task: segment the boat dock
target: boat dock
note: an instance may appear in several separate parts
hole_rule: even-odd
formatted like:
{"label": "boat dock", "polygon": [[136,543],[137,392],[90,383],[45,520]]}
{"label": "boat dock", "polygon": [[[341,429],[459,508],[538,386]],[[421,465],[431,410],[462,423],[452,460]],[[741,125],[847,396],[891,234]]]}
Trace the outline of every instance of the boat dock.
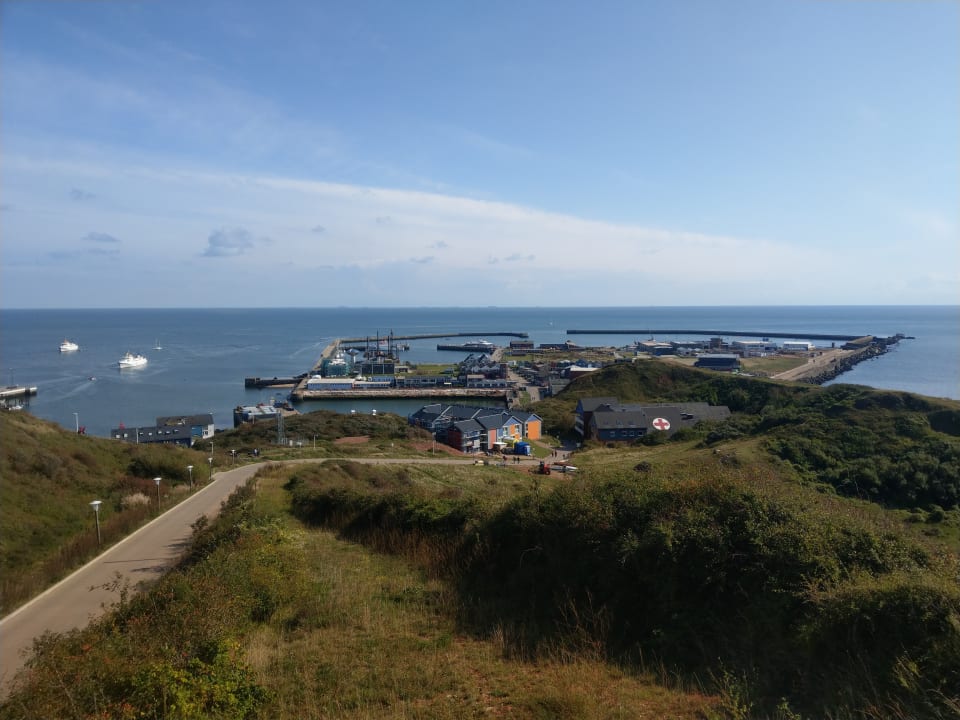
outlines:
{"label": "boat dock", "polygon": [[[307,390],[308,378],[319,373],[324,362],[341,351],[353,347],[380,347],[383,342],[389,347],[397,348],[397,341],[403,341],[442,338],[511,337],[525,339],[530,336],[525,332],[448,332],[404,335],[370,336],[333,339],[325,348],[308,373],[291,378],[247,378],[244,383],[248,387],[293,387],[289,397],[295,400],[359,398],[420,398],[443,397],[487,397],[507,399],[509,389],[499,388],[453,387],[435,388],[388,388]],[[289,385],[290,380],[296,381]]]}
{"label": "boat dock", "polygon": [[23,397],[35,396],[39,389],[35,386],[30,387],[20,386],[6,386],[0,390],[0,399],[4,400]]}
{"label": "boat dock", "polygon": [[275,377],[271,378],[251,377],[245,377],[244,382],[245,388],[261,389],[274,387],[279,388],[293,388],[302,380],[306,377],[306,373],[293,377]]}

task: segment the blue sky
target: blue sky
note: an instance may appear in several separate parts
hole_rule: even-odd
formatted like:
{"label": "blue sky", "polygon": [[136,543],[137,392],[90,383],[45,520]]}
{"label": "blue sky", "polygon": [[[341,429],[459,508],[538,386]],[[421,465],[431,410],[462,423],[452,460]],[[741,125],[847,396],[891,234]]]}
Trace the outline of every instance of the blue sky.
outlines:
{"label": "blue sky", "polygon": [[0,307],[593,305],[956,304],[960,298],[960,4],[946,0],[495,2],[125,2],[0,0]]}

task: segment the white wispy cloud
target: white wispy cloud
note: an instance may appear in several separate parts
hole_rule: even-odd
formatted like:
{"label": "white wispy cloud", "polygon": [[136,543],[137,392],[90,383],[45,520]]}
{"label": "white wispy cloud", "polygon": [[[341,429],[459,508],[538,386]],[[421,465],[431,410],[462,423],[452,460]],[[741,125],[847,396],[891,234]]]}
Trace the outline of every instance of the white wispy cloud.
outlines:
{"label": "white wispy cloud", "polygon": [[[231,285],[258,281],[266,271],[282,273],[286,280],[275,302],[314,304],[362,296],[364,304],[421,304],[433,298],[465,303],[501,294],[515,304],[746,304],[758,302],[838,302],[858,300],[846,269],[858,261],[842,248],[814,250],[769,239],[739,237],[595,220],[508,203],[413,190],[355,185],[258,174],[234,174],[154,162],[111,161],[109,151],[93,157],[9,157],[3,172],[27,184],[32,175],[78,188],[94,186],[116,206],[108,211],[96,203],[75,203],[43,209],[47,217],[115,229],[132,261],[151,266],[151,283],[180,282],[201,271],[190,260],[200,256],[231,260],[230,278],[196,276],[219,297],[230,296]],[[17,212],[17,228],[29,228],[29,213]],[[834,288],[829,295],[811,296],[811,286]],[[276,253],[257,252],[269,241]],[[324,217],[323,232],[318,234],[317,216]],[[918,292],[904,285],[902,298]]]}

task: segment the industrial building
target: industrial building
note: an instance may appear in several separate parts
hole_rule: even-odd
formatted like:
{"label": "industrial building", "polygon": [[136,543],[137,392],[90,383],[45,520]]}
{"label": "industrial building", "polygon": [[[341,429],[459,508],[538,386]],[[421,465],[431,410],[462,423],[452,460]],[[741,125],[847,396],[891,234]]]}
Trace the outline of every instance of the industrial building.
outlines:
{"label": "industrial building", "polygon": [[696,367],[720,371],[731,371],[740,369],[740,359],[738,355],[727,353],[701,354],[694,363],[695,368]]}
{"label": "industrial building", "polygon": [[111,429],[110,434],[111,438],[137,444],[144,444],[153,443],[182,445],[188,447],[202,440],[214,436],[215,428],[212,414],[205,414],[158,417],[154,426],[128,427],[122,424],[117,428]]}

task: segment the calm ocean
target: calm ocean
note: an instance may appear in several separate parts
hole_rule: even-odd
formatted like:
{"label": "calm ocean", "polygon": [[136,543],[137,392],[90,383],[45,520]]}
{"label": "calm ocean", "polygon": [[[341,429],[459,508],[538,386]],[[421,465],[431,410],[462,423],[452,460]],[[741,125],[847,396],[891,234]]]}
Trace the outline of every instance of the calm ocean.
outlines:
{"label": "calm ocean", "polygon": [[[474,331],[481,338],[495,332],[527,332],[534,343],[571,341],[591,345],[624,345],[660,329],[688,329],[754,331],[776,340],[778,332],[893,336],[896,332],[914,336],[884,356],[861,364],[837,380],[960,400],[960,307],[850,307],[574,308],[405,308],[260,309],[0,310],[0,384],[38,386],[38,395],[28,400],[28,411],[72,430],[78,422],[91,434],[107,437],[112,427],[152,424],[157,416],[212,412],[218,428],[231,427],[234,406],[272,400],[276,391],[245,390],[242,379],[247,376],[288,376],[308,371],[330,340],[337,337]],[[306,403],[304,410],[326,407],[343,412],[379,410],[407,414],[420,406],[420,400]],[[435,340],[414,341],[402,357],[414,363],[459,359],[455,353],[438,353]],[[119,371],[116,362],[127,350],[148,356],[149,364],[139,369]],[[642,335],[567,335],[567,329],[627,329],[645,331]],[[61,354],[57,348],[65,337],[81,345],[78,352]],[[508,339],[489,337],[500,345]],[[659,334],[658,339],[678,338]]]}

